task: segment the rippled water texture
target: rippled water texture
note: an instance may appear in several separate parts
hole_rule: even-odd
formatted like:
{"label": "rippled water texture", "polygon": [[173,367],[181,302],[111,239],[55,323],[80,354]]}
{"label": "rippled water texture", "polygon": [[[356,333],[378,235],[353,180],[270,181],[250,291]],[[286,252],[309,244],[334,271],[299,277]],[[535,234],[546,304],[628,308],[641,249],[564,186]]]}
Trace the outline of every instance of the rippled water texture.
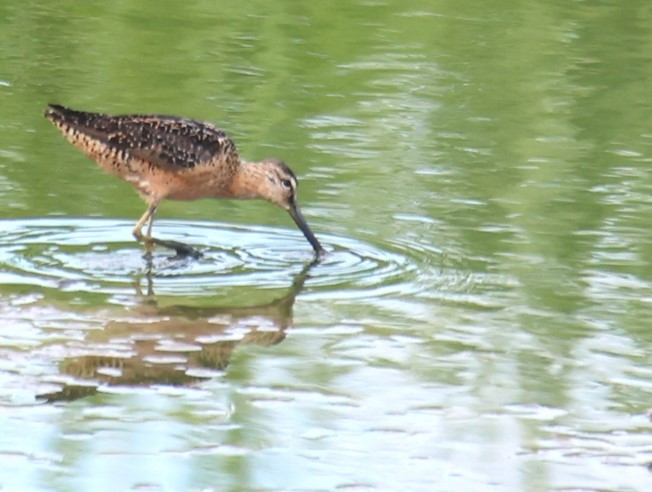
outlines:
{"label": "rippled water texture", "polygon": [[[588,2],[378,1],[322,2],[69,2],[0,2],[0,490],[270,491],[649,491],[651,482],[652,318],[652,196],[650,102],[652,11],[644,0]],[[49,101],[100,112],[173,114],[210,121],[227,131],[245,159],[282,158],[298,176],[301,211],[329,254],[315,263],[311,247],[283,210],[261,201],[162,202],[153,227],[156,237],[186,242],[204,252],[200,260],[184,259],[160,247],[148,255],[130,232],[145,206],[129,185],[105,174],[63,138],[41,114]]]}
{"label": "rippled water texture", "polygon": [[[265,227],[249,227],[209,222],[157,222],[157,234],[167,238],[178,238],[200,249],[203,255],[199,260],[179,257],[164,249],[158,249],[148,258],[143,247],[131,239],[131,222],[101,219],[40,219],[36,220],[13,220],[0,223],[1,237],[0,260],[3,266],[0,279],[3,283],[44,287],[71,292],[75,291],[119,295],[131,294],[134,278],[148,273],[156,278],[157,292],[189,296],[218,295],[221,289],[233,287],[266,288],[283,287],[302,264],[310,265],[314,272],[311,284],[316,291],[327,289],[345,297],[374,298],[398,293],[427,295],[437,274],[435,267],[419,256],[410,259],[402,250],[386,251],[353,239],[334,236],[319,235],[327,254],[317,262],[299,232]],[[436,252],[429,253],[429,262]]]}

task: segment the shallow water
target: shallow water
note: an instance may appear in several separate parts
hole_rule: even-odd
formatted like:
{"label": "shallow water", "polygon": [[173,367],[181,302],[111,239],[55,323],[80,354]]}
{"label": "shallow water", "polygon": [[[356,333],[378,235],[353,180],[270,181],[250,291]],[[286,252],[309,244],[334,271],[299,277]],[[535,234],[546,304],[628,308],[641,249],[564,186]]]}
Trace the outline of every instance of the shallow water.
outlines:
{"label": "shallow water", "polygon": [[[286,2],[90,5],[76,3],[0,5],[0,105],[0,488],[11,490],[649,490],[652,441],[650,436],[652,275],[649,73],[648,29],[651,12],[646,2],[542,2],[520,6],[509,2],[407,2],[294,3]],[[101,173],[41,116],[51,100],[90,111],[178,114],[215,122],[234,138],[243,157],[282,156],[299,176],[301,210],[329,254],[314,263],[311,248],[284,212],[264,203],[213,201],[162,204],[153,229],[158,237],[187,242],[204,252],[200,260],[178,258],[161,248],[147,256],[130,231],[145,208],[129,186]]]}

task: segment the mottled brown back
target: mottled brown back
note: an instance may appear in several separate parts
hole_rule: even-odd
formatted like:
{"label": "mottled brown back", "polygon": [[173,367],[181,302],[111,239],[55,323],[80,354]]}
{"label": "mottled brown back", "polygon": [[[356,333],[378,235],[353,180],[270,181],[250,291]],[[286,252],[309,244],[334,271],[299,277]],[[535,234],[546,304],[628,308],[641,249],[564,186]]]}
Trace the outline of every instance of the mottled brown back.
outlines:
{"label": "mottled brown back", "polygon": [[235,144],[223,131],[208,123],[171,116],[157,115],[110,115],[72,110],[59,105],[50,104],[44,115],[58,126],[65,133],[79,133],[113,149],[120,154],[126,154],[149,162],[168,171],[181,171],[205,165],[236,166],[239,160]]}

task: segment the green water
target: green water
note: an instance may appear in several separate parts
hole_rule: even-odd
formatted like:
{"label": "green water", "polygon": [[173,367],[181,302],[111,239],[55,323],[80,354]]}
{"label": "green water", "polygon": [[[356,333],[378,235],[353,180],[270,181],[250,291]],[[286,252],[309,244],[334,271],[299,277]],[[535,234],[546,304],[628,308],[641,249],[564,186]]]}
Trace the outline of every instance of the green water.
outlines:
{"label": "green water", "polygon": [[[279,2],[0,2],[0,488],[10,490],[475,490],[479,491],[644,490],[650,489],[652,365],[649,320],[652,316],[651,153],[652,10],[645,1],[444,2],[444,1]],[[230,134],[245,158],[281,157],[296,171],[303,214],[330,255],[313,266],[310,247],[285,212],[263,202],[212,201],[163,203],[154,229],[159,236],[189,242],[205,252],[201,260],[177,260],[161,249],[148,261],[130,231],[145,207],[129,185],[106,175],[67,142],[41,114],[49,101],[107,113],[164,113],[212,121]]]}

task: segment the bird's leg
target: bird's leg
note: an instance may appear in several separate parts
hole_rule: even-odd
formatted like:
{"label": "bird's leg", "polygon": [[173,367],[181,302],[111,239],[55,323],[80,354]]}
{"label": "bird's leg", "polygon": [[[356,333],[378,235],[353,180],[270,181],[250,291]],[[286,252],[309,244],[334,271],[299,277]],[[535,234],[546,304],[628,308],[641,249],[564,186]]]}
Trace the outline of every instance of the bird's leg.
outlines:
{"label": "bird's leg", "polygon": [[[156,211],[159,202],[153,202],[139,220],[135,226],[132,232],[134,236],[137,240],[145,243],[145,246],[149,253],[151,249],[152,242],[151,239],[151,229],[153,221],[153,216]],[[143,226],[149,221],[148,232],[147,236],[143,235],[142,230]]]}
{"label": "bird's leg", "polygon": [[[148,250],[154,244],[169,248],[175,250],[178,256],[190,256],[194,258],[198,258],[202,256],[201,252],[195,249],[190,246],[180,242],[169,240],[163,240],[152,237],[153,216],[156,211],[159,202],[155,201],[149,205],[148,209],[139,220],[133,230],[133,234],[136,239],[143,242]],[[142,229],[146,223],[148,224],[147,235],[142,234]]]}
{"label": "bird's leg", "polygon": [[147,232],[147,237],[151,238],[152,236],[153,218],[153,214],[152,214],[149,219],[148,223]]}

